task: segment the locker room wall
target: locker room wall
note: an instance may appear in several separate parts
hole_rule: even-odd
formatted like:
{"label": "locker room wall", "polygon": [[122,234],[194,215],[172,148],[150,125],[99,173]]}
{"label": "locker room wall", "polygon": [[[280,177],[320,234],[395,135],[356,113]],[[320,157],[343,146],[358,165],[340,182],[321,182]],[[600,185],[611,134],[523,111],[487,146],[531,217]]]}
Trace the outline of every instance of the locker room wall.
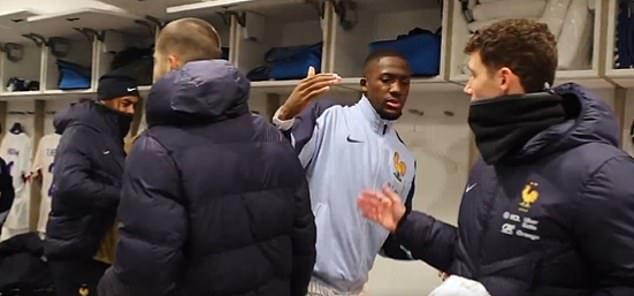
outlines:
{"label": "locker room wall", "polygon": [[[469,100],[459,89],[451,92],[434,92],[426,90],[425,92],[415,91],[411,93],[402,118],[396,125],[397,130],[417,158],[417,176],[414,209],[424,211],[447,223],[456,224],[459,204],[470,166],[471,135],[467,123]],[[346,32],[336,25],[334,36],[334,50],[331,69],[347,78],[356,79],[361,73],[362,61],[367,49],[367,41],[392,38],[399,34],[405,33],[415,25],[432,30],[438,28],[444,21],[435,5],[414,10],[396,11],[404,7],[383,11],[370,8],[360,11],[358,28]],[[313,36],[319,35],[320,21],[314,16],[314,20],[298,23],[282,20],[257,30],[259,23],[252,17],[250,30],[243,29],[238,35],[245,37],[266,36],[262,38],[241,39],[237,61],[241,70],[245,72],[262,62],[261,56],[273,45],[289,45],[314,42]],[[378,257],[371,273],[367,289],[370,295],[425,295],[440,283],[436,270],[421,262],[400,262]],[[634,89],[628,89],[625,100],[616,99],[617,94],[614,88],[592,89],[592,91],[623,115],[623,148],[634,154],[634,148],[629,139],[629,128],[634,116]],[[4,69],[4,77],[17,76],[34,79],[39,79],[40,49],[29,44],[26,49],[25,58],[18,64],[6,63]],[[54,1],[37,2],[32,1],[0,1],[0,12],[31,7],[50,13],[59,12],[71,7],[78,7],[81,0],[64,0],[65,6],[61,7]],[[276,99],[260,91],[254,91],[248,103],[252,109],[269,118],[274,114]],[[44,135],[52,132],[53,112],[58,112],[77,99],[48,99],[45,103]],[[7,129],[15,121],[21,122],[29,135],[33,135],[34,115],[17,115],[7,114],[4,125]],[[11,101],[7,105],[7,111],[35,112],[35,102],[25,97]],[[355,92],[338,89],[327,96],[349,103],[356,101],[359,96]],[[229,45],[230,29],[217,22],[224,44]],[[459,46],[454,46],[453,50],[442,53],[452,55],[457,61],[464,57]],[[283,102],[289,94],[290,90],[279,92],[277,103]],[[450,68],[455,79],[460,80],[459,65]],[[128,44],[123,40],[111,43],[110,49]],[[460,11],[454,9],[449,13],[460,17]],[[270,34],[271,29],[281,29],[279,34]],[[458,21],[453,27],[454,31],[461,29]],[[410,4],[418,4],[420,0],[412,0]],[[36,139],[32,139],[36,150]]]}

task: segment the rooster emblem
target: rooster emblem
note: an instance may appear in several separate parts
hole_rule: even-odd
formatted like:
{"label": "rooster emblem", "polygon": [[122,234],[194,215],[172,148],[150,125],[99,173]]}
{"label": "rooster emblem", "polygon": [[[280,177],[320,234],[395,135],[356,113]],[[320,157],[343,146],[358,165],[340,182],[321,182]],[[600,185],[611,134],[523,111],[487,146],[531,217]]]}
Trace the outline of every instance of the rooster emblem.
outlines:
{"label": "rooster emblem", "polygon": [[78,292],[80,296],[89,296],[90,292],[88,288],[84,283],[79,289]]}
{"label": "rooster emblem", "polygon": [[534,182],[529,182],[529,183],[525,185],[524,189],[522,191],[522,201],[520,204],[521,207],[528,208],[538,200],[539,196],[539,192],[537,191],[538,183]]}
{"label": "rooster emblem", "polygon": [[394,152],[393,159],[394,170],[394,174],[397,179],[397,180],[401,181],[403,176],[406,174],[407,167],[405,163],[404,162],[400,160],[400,156],[398,152]]}

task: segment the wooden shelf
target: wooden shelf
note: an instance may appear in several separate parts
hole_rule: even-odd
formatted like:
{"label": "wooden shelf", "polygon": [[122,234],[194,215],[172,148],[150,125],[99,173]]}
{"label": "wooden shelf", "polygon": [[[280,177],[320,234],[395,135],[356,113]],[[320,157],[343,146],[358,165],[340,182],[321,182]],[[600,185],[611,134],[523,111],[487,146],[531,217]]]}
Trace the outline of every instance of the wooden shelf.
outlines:
{"label": "wooden shelf", "polygon": [[[437,76],[436,77],[426,78],[412,78],[410,82],[410,93],[417,92],[437,92],[458,91],[462,90],[464,86],[460,84],[456,83],[449,82],[444,80],[441,77]],[[349,77],[343,79],[341,83],[334,88],[340,91],[347,90],[351,92],[361,92],[360,83],[361,77]]]}
{"label": "wooden shelf", "polygon": [[251,95],[260,95],[270,93],[286,95],[291,93],[296,86],[301,80],[273,80],[269,81],[257,81],[251,82]]}
{"label": "wooden shelf", "polygon": [[46,96],[57,95],[93,95],[97,92],[96,91],[91,89],[87,89],[83,90],[47,90],[42,92],[42,95]]}
{"label": "wooden shelf", "polygon": [[555,86],[563,83],[570,82],[575,82],[588,88],[609,88],[614,86],[610,81],[602,77],[597,77],[597,76],[594,70],[560,70],[556,72]]}
{"label": "wooden shelf", "polygon": [[36,96],[41,95],[44,93],[41,91],[17,91],[15,92],[6,92],[0,93],[0,97],[19,97]]}
{"label": "wooden shelf", "polygon": [[167,13],[166,10],[168,7],[199,2],[201,0],[152,0],[151,3],[147,2],[140,1],[134,0],[100,0],[101,2],[115,6],[123,9],[133,14],[145,17],[146,16],[151,16],[160,19],[164,19]]}
{"label": "wooden shelf", "polygon": [[215,1],[209,1],[193,3],[169,7],[167,9],[168,15],[202,15],[214,13],[218,11],[247,11],[254,12],[262,16],[284,22],[291,22],[304,21],[310,19],[319,19],[315,6],[303,0],[217,0]]}
{"label": "wooden shelf", "polygon": [[27,100],[55,100],[67,98],[74,98],[93,97],[96,93],[94,90],[89,89],[85,90],[58,90],[36,91],[12,92],[4,92],[0,94],[0,101]]}
{"label": "wooden shelf", "polygon": [[[60,100],[66,98],[93,98],[97,95],[96,90],[90,89],[84,90],[57,90],[35,91],[13,92],[6,92],[0,93],[0,101],[25,100],[29,99],[38,100]],[[139,86],[139,92],[146,95],[150,90],[151,86]]]}
{"label": "wooden shelf", "polygon": [[378,12],[393,12],[414,10],[423,8],[426,9],[432,8],[433,9],[440,9],[440,4],[436,1],[432,0],[426,1],[396,0],[390,0],[388,5],[386,5],[385,0],[356,0],[357,7],[361,10],[368,10]]}
{"label": "wooden shelf", "polygon": [[39,34],[46,37],[53,37],[82,38],[82,35],[77,32],[74,28],[88,28],[99,31],[106,30],[127,30],[125,31],[135,30],[142,33],[144,28],[134,23],[135,20],[140,19],[140,17],[124,12],[119,12],[93,8],[83,8],[61,13],[33,16],[28,18],[28,26],[30,32]]}
{"label": "wooden shelf", "polygon": [[27,18],[38,15],[38,13],[31,10],[14,10],[16,11],[11,11],[0,13],[0,43],[7,43],[11,42],[16,43],[24,43],[30,41],[21,35],[28,32]]}

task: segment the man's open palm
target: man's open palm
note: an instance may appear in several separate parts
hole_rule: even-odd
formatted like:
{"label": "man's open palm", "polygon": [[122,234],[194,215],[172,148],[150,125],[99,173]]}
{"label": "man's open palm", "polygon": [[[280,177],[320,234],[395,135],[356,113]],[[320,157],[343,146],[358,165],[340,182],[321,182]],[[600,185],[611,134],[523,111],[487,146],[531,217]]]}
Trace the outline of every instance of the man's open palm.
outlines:
{"label": "man's open palm", "polygon": [[341,78],[339,75],[332,73],[323,73],[317,74],[314,67],[310,66],[308,70],[306,78],[302,79],[296,87],[295,87],[282,107],[279,115],[279,119],[286,120],[293,118],[303,110],[311,101],[329,91],[332,86],[341,82]]}
{"label": "man's open palm", "polygon": [[387,186],[383,188],[382,192],[369,191],[365,191],[359,196],[357,204],[359,208],[365,217],[383,226],[391,232],[395,231],[398,224],[404,215],[406,210],[399,196],[388,187]]}

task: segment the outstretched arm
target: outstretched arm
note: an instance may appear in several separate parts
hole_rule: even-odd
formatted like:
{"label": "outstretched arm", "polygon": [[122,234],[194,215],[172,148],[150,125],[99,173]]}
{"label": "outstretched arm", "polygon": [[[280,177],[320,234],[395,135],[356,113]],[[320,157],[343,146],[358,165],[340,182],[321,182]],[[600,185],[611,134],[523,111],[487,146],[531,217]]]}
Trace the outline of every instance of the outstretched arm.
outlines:
{"label": "outstretched arm", "polygon": [[[386,240],[382,248],[382,255],[386,256],[386,257],[398,260],[410,260],[414,259],[410,251],[399,242],[395,235],[391,233]],[[413,199],[415,192],[415,178],[414,178],[410,187],[410,190],[405,201],[405,216],[409,214],[412,210],[412,205]]]}
{"label": "outstretched arm", "polygon": [[396,240],[411,252],[413,258],[422,260],[440,270],[448,270],[454,259],[454,251],[457,240],[457,228],[439,221],[428,215],[420,212],[414,211],[406,215],[406,209],[399,196],[386,186],[382,192],[363,192],[359,198],[358,205],[364,216],[383,226],[390,231]]}

